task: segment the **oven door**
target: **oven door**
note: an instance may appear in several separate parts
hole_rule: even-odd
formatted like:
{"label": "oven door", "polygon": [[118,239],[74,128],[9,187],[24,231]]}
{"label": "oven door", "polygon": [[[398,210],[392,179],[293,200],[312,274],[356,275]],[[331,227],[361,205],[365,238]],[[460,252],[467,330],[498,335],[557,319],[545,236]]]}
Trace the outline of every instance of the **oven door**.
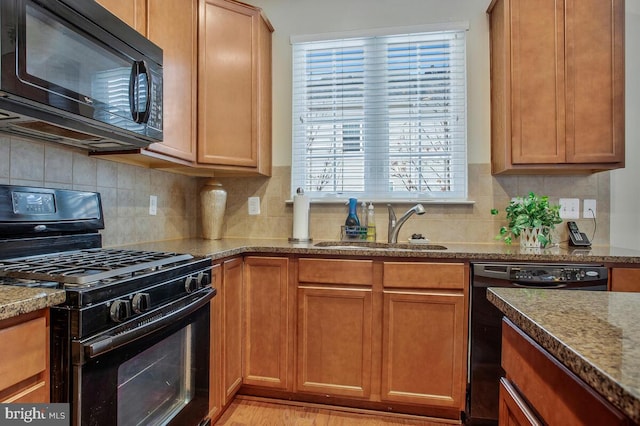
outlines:
{"label": "oven door", "polygon": [[[77,355],[81,362],[74,362],[72,367],[73,383],[77,386],[73,393],[72,409],[74,425],[116,425],[120,426],[160,424],[181,425],[198,425],[208,414],[209,374],[210,300],[216,292],[209,288],[197,295],[191,295],[178,306],[164,307],[165,311],[176,310],[169,314],[151,313],[149,317],[136,320],[141,326],[126,332],[116,330],[106,335],[97,336],[77,344],[77,349],[83,351]],[[159,314],[161,319],[152,319]]]}

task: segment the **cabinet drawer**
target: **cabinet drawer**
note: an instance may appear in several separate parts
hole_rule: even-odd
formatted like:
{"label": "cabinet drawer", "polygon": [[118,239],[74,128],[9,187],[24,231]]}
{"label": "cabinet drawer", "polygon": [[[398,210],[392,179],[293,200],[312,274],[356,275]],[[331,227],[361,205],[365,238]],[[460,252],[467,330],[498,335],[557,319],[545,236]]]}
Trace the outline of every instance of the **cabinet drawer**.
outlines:
{"label": "cabinet drawer", "polygon": [[298,282],[303,283],[336,284],[367,285],[372,285],[373,281],[373,262],[369,260],[352,260],[330,259],[300,259],[299,263]]}
{"label": "cabinet drawer", "polygon": [[29,386],[24,388],[20,388],[17,392],[8,396],[0,401],[2,403],[43,403],[49,401],[48,384],[45,380],[39,380]]}
{"label": "cabinet drawer", "polygon": [[0,330],[0,345],[2,349],[0,353],[0,390],[4,389],[46,370],[46,350],[47,343],[46,320],[43,316],[12,326]]}
{"label": "cabinet drawer", "polygon": [[383,286],[389,288],[418,288],[441,289],[464,289],[466,281],[465,278],[465,265],[461,263],[424,263],[402,262],[385,262],[383,269]]}

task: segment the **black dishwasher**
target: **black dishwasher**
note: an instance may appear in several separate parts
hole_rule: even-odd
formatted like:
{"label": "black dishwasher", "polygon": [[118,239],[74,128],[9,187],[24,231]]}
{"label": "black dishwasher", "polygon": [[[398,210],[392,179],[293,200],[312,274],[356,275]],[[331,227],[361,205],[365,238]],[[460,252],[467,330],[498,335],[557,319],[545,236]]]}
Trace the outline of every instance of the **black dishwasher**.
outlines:
{"label": "black dishwasher", "polygon": [[501,367],[501,322],[503,315],[486,297],[487,287],[511,287],[603,291],[607,291],[608,269],[602,265],[582,264],[526,264],[504,263],[477,263],[472,266],[470,307],[469,351],[468,385],[466,415],[466,425],[496,425],[498,420],[499,398],[499,379],[504,373]]}

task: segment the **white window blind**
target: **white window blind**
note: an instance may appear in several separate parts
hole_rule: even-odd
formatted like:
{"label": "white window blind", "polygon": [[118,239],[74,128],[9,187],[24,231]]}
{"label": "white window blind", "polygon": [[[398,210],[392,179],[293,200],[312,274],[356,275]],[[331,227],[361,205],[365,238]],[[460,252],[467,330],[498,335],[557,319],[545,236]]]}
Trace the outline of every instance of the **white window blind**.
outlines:
{"label": "white window blind", "polygon": [[293,43],[293,120],[292,195],[300,186],[312,199],[354,197],[370,200],[392,200],[467,199],[466,120],[466,58],[464,29],[421,33]]}

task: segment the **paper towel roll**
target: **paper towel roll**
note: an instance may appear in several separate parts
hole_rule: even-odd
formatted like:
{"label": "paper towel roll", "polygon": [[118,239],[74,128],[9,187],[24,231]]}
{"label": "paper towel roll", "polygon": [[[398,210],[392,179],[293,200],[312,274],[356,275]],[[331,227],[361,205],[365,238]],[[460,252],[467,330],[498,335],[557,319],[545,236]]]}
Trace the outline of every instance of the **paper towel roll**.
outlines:
{"label": "paper towel roll", "polygon": [[305,194],[295,194],[293,202],[293,239],[304,241],[309,240],[309,205],[310,207],[309,199]]}

